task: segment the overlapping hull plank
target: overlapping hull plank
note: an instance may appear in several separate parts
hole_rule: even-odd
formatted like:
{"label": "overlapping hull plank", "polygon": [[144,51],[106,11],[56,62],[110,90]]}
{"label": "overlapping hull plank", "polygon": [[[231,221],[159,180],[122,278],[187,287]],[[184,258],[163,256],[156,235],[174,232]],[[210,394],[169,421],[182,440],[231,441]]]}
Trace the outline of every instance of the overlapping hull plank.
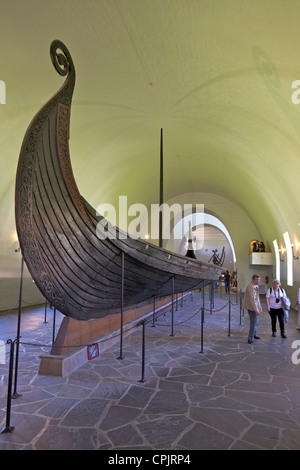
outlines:
{"label": "overlapping hull plank", "polygon": [[103,218],[80,196],[72,171],[68,146],[70,113],[72,96],[75,83],[75,71],[71,56],[65,46],[59,41],[54,41],[51,46],[51,56],[56,69],[67,77],[62,87],[37,114],[27,130],[20,153],[16,181],[15,205],[17,230],[22,253],[34,281],[45,297],[51,304],[64,314],[80,320],[87,320],[111,314],[121,307],[121,287],[123,278],[123,306],[133,306],[154,296],[158,297],[170,295],[174,284],[174,293],[187,291],[218,278],[219,270],[215,265],[207,264],[172,253],[143,241],[130,238],[100,239],[97,235],[97,223]]}

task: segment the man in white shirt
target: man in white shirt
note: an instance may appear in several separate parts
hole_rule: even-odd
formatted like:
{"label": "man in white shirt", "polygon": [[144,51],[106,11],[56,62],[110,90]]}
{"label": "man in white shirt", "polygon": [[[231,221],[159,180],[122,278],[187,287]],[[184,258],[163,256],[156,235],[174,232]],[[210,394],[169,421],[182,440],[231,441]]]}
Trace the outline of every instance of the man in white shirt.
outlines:
{"label": "man in white shirt", "polygon": [[284,320],[284,312],[282,306],[282,300],[284,297],[285,292],[283,290],[280,286],[280,281],[274,280],[272,284],[272,288],[268,289],[266,296],[266,301],[267,309],[271,317],[272,335],[274,338],[276,335],[276,321],[278,317],[278,319],[282,337],[286,339]]}
{"label": "man in white shirt", "polygon": [[248,337],[248,342],[249,344],[253,343],[254,339],[261,339],[257,335],[258,317],[262,311],[259,294],[259,288],[260,276],[256,274],[252,276],[252,282],[247,286],[244,297],[243,302],[243,307],[247,309],[248,311],[250,321],[250,325]]}

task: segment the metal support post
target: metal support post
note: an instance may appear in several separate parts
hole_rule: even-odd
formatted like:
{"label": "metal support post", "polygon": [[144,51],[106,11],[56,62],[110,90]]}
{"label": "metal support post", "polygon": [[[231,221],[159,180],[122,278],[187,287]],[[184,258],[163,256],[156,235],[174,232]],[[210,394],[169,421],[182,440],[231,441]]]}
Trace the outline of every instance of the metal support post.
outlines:
{"label": "metal support post", "polygon": [[171,309],[172,315],[172,324],[171,335],[169,336],[174,336],[174,277],[172,277],[172,305]]}
{"label": "metal support post", "polygon": [[54,344],[55,340],[55,331],[56,315],[56,308],[54,308],[53,317],[53,324],[52,339],[52,344]]}
{"label": "metal support post", "polygon": [[44,323],[48,323],[47,320],[47,299],[45,299],[45,303],[44,318]]}
{"label": "metal support post", "polygon": [[229,319],[228,332],[228,336],[230,336],[231,330],[231,305],[230,294],[230,290],[229,292],[229,303],[228,301],[229,305]]}
{"label": "metal support post", "polygon": [[118,359],[122,360],[123,358],[123,324],[124,304],[124,256],[124,252],[122,252],[121,255],[121,313],[120,332],[120,354],[118,358]]}
{"label": "metal support post", "polygon": [[202,287],[203,291],[202,301],[203,315],[203,321],[204,323],[204,318],[205,302],[205,296],[204,289],[205,289],[204,285],[205,281],[203,279],[203,289]]}
{"label": "metal support post", "polygon": [[153,296],[153,312],[152,323],[152,327],[155,327],[155,323],[156,319],[155,320],[156,307],[155,300],[155,296]]}
{"label": "metal support post", "polygon": [[7,402],[6,419],[6,423],[5,427],[1,430],[1,434],[4,433],[12,433],[14,428],[10,426],[11,405],[12,391],[13,372],[14,352],[14,343],[15,342],[10,339],[8,341],[7,339],[7,344],[10,344],[10,351],[9,370],[8,385]]}
{"label": "metal support post", "polygon": [[203,353],[203,332],[204,316],[204,309],[205,308],[201,307],[201,349],[200,353]]}
{"label": "metal support post", "polygon": [[22,298],[23,282],[24,260],[24,258],[22,254],[21,267],[20,283],[19,296],[18,317],[17,327],[16,346],[15,372],[14,385],[14,391],[12,397],[12,398],[16,399],[22,395],[17,393],[17,382],[18,374],[19,352],[20,332],[21,320]]}
{"label": "metal support post", "polygon": [[[161,129],[160,148],[160,186],[159,201],[161,209],[163,207],[162,205],[164,201],[164,179],[163,172],[164,168],[163,155],[163,129]],[[159,247],[163,247],[163,210],[159,211]]]}
{"label": "metal support post", "polygon": [[145,328],[146,320],[144,320],[140,323],[142,323],[142,377],[140,381],[139,379],[139,382],[144,383],[145,367]]}
{"label": "metal support post", "polygon": [[239,301],[240,305],[240,323],[239,323],[241,326],[242,322],[242,317],[241,319],[242,315],[242,298],[240,294],[239,300],[240,302]]}

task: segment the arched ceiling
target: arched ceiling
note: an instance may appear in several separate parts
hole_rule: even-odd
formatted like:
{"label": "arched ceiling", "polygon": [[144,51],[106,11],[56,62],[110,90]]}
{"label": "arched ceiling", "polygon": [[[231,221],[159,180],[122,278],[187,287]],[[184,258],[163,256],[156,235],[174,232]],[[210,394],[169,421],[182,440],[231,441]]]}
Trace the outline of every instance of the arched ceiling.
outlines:
{"label": "arched ceiling", "polygon": [[299,2],[295,0],[116,0],[0,0],[0,35],[1,39],[0,78],[6,85],[6,104],[0,104],[0,202],[1,242],[4,247],[14,228],[14,183],[18,155],[25,131],[34,114],[63,83],[53,68],[48,54],[52,39],[61,39],[69,48],[75,64],[77,77],[72,109],[70,149],[74,172],[81,193],[94,207],[103,202],[116,203],[120,194],[128,195],[128,204],[136,202],[148,205],[158,202],[160,128],[164,129],[165,199],[171,199],[180,194],[199,191],[217,194],[237,204],[255,223],[263,237],[271,238],[288,229],[296,233],[299,221],[300,119],[300,106],[292,102],[292,82],[300,78],[300,55]]}

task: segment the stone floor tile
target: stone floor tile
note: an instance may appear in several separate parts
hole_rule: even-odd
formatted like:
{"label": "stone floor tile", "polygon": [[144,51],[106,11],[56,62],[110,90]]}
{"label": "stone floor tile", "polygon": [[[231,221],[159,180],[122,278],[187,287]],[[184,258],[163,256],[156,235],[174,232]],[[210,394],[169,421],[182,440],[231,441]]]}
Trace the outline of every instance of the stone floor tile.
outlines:
{"label": "stone floor tile", "polygon": [[62,426],[73,427],[90,427],[95,426],[103,415],[108,405],[108,401],[104,399],[96,398],[88,398],[81,401],[77,404],[73,406],[63,419],[61,423]]}
{"label": "stone floor tile", "polygon": [[120,399],[127,391],[130,387],[130,384],[126,383],[120,382],[114,379],[102,379],[96,386],[92,392],[91,391],[90,397],[94,398],[95,397],[111,399]]}
{"label": "stone floor tile", "polygon": [[243,440],[262,448],[262,449],[266,449],[271,450],[276,448],[278,442],[279,436],[279,430],[278,428],[261,424],[254,424],[248,432],[243,436]]}
{"label": "stone floor tile", "polygon": [[177,449],[177,440],[181,439],[181,435],[185,430],[190,428],[193,424],[191,420],[185,416],[175,416],[164,416],[153,419],[150,419],[137,425],[139,432],[143,435],[145,439],[153,449]]}
{"label": "stone floor tile", "polygon": [[196,450],[225,450],[229,448],[234,441],[234,439],[226,434],[224,434],[215,429],[197,422],[192,428],[188,430],[178,442],[177,444],[177,448],[183,450],[187,450],[191,449]]}
{"label": "stone floor tile", "polygon": [[40,437],[36,440],[34,447],[37,450],[93,450],[96,448],[97,438],[97,432],[95,428],[69,428],[57,426],[48,426]]}
{"label": "stone floor tile", "polygon": [[276,411],[287,411],[291,409],[291,404],[289,400],[286,396],[282,394],[274,395],[271,393],[260,392],[262,393],[245,391],[230,390],[226,390],[225,395],[229,398],[233,399],[244,404],[249,404],[254,406],[258,409],[264,409]]}
{"label": "stone floor tile", "polygon": [[186,400],[186,395],[183,393],[175,391],[172,392],[171,397],[169,391],[164,390],[156,392],[144,410],[145,414],[183,414],[187,412],[188,408],[188,404]]}
{"label": "stone floor tile", "polygon": [[138,386],[132,385],[128,391],[123,396],[119,401],[119,405],[132,407],[141,408],[142,409],[146,407],[150,399],[153,395],[154,394],[153,390],[145,388],[141,386]]}
{"label": "stone floor tile", "polygon": [[131,425],[125,425],[114,430],[107,432],[107,435],[110,441],[112,441],[114,447],[120,449],[126,449],[134,447],[138,447],[144,444],[144,440],[134,427],[130,424]]}
{"label": "stone floor tile", "polygon": [[203,407],[191,407],[189,417],[193,420],[198,422],[215,428],[224,433],[232,437],[239,437],[244,434],[246,430],[250,427],[250,420],[245,418],[243,414],[237,411],[230,409],[207,409]]}
{"label": "stone floor tile", "polygon": [[134,407],[111,405],[108,410],[106,415],[101,423],[101,429],[106,431],[114,429],[126,425],[135,421],[141,413],[140,409]]}
{"label": "stone floor tile", "polygon": [[77,401],[73,399],[63,398],[56,398],[49,403],[48,403],[40,407],[39,411],[40,415],[47,417],[56,418],[63,418],[75,404]]}

